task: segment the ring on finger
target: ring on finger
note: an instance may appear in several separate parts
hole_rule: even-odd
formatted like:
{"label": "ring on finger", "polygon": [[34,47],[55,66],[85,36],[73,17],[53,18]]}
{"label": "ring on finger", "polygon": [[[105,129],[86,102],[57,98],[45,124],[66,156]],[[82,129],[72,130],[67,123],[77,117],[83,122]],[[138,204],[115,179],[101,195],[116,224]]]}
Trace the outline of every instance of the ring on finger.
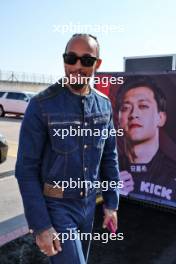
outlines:
{"label": "ring on finger", "polygon": [[40,250],[42,253],[47,254],[45,250]]}

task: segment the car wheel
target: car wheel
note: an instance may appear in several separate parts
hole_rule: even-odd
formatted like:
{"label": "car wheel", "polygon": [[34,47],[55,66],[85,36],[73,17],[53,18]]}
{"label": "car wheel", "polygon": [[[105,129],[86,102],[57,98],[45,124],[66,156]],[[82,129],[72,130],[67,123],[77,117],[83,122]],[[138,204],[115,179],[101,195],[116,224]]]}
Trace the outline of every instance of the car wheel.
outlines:
{"label": "car wheel", "polygon": [[4,110],[2,106],[0,106],[0,117],[3,117],[5,114]]}

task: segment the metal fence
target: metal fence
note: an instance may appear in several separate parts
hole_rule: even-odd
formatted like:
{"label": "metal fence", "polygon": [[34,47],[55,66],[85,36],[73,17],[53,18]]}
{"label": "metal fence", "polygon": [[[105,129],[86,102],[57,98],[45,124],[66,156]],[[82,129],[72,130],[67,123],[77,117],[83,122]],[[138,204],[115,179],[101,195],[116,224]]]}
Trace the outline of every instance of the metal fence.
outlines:
{"label": "metal fence", "polygon": [[18,82],[32,83],[36,83],[49,84],[54,83],[57,79],[57,77],[52,75],[41,74],[31,73],[20,72],[8,71],[4,71],[0,70],[0,81]]}

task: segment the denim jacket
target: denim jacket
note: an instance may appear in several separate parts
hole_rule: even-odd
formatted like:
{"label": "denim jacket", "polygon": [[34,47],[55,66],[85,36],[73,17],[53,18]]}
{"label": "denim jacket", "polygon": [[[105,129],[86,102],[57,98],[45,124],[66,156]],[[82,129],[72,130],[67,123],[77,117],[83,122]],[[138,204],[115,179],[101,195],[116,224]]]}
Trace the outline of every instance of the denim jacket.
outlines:
{"label": "denim jacket", "polygon": [[[113,127],[112,110],[110,100],[104,95],[92,88],[90,93],[85,96],[80,96],[71,92],[68,87],[63,87],[57,82],[45,90],[32,98],[29,104],[24,117],[21,128],[15,175],[18,181],[19,186],[23,201],[26,218],[30,228],[37,232],[51,227],[51,221],[47,210],[43,193],[43,184],[72,179],[74,180],[79,179],[93,182],[100,179],[100,181],[114,181],[118,182],[119,178],[118,161],[116,146],[116,136],[103,137],[101,134],[96,136],[90,134],[76,135],[74,136],[68,135],[61,139],[60,132],[64,129],[66,131],[71,128],[77,131],[84,128],[94,131],[97,129],[101,130],[105,128],[109,130]],[[102,193],[106,207],[112,209],[118,209],[119,196],[117,188],[110,188]],[[73,198],[81,193],[79,188],[71,189],[67,188],[64,193],[69,195]]]}

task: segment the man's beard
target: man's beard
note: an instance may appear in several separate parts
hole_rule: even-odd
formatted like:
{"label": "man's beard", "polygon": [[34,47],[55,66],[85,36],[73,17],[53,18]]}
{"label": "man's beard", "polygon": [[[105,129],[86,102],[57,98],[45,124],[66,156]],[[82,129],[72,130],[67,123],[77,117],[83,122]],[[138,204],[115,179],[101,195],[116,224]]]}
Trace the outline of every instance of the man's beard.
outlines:
{"label": "man's beard", "polygon": [[87,77],[84,73],[83,75],[80,71],[78,74],[78,76],[75,76],[73,73],[73,77],[77,77],[79,79],[75,82],[72,82],[70,79],[70,75],[72,75],[72,73],[68,76],[66,77],[68,77],[70,81],[69,82],[70,87],[75,90],[78,91],[82,89],[89,84],[90,78],[91,77]]}
{"label": "man's beard", "polygon": [[73,89],[78,91],[82,89],[86,84],[83,83],[83,84],[78,83],[72,84],[69,83],[70,87]]}

